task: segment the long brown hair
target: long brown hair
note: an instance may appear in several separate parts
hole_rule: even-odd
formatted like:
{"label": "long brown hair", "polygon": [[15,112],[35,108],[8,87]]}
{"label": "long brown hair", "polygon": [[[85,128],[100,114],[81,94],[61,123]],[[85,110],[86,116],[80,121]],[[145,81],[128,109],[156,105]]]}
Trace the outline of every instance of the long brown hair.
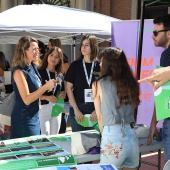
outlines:
{"label": "long brown hair", "polygon": [[3,70],[7,69],[6,68],[6,64],[5,55],[1,50],[0,52],[0,68]]}
{"label": "long brown hair", "polygon": [[35,38],[28,36],[23,36],[25,37],[21,37],[17,45],[15,53],[13,59],[12,63],[12,67],[14,67],[18,65],[23,66],[21,67],[25,67],[27,65],[26,58],[27,58],[26,54],[26,50],[28,50],[30,46],[30,43],[35,42],[38,44],[38,42]]}
{"label": "long brown hair", "polygon": [[68,59],[67,55],[63,52],[63,49],[61,41],[59,38],[52,38],[48,40],[50,41],[48,42],[50,42],[52,47],[56,46],[57,47],[58,47],[62,50],[63,54],[63,59],[64,63],[68,63]]}
{"label": "long brown hair", "polygon": [[110,76],[112,81],[114,81],[115,85],[117,88],[117,94],[119,101],[117,108],[121,108],[120,107],[122,103],[127,104],[131,104],[135,107],[136,107],[140,104],[139,93],[140,95],[140,90],[139,85],[137,81],[134,77],[131,69],[126,59],[126,57],[124,53],[121,49],[114,47],[109,47],[104,50],[99,54],[99,58],[102,62],[101,72],[100,73],[100,77],[97,81],[108,76]]}
{"label": "long brown hair", "polygon": [[48,65],[48,57],[52,52],[56,50],[58,53],[60,59],[59,63],[55,66],[55,70],[58,74],[59,73],[63,72],[63,55],[62,50],[58,47],[52,47],[52,48],[48,50],[44,57],[42,61],[42,63],[41,67],[38,69],[42,70],[46,69]]}
{"label": "long brown hair", "polygon": [[62,48],[62,44],[60,39],[58,38],[53,38],[49,39],[49,41],[50,42],[52,47],[57,46],[55,47],[59,47],[62,51],[63,49]]}
{"label": "long brown hair", "polygon": [[88,40],[90,45],[91,51],[90,61],[94,61],[97,57],[98,53],[98,44],[97,39],[95,35],[84,35],[81,40],[80,47],[80,57],[76,60],[82,60],[84,57],[82,53],[81,52],[81,48],[83,41],[87,39]]}

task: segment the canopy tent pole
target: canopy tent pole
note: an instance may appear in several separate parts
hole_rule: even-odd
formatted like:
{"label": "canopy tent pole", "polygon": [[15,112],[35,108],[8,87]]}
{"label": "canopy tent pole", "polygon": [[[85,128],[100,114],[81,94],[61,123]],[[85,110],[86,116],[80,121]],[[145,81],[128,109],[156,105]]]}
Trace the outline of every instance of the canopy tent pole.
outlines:
{"label": "canopy tent pole", "polygon": [[137,75],[136,75],[138,80],[139,79],[140,79],[141,64],[142,54],[143,37],[144,20],[145,10],[145,1],[142,0],[141,5],[141,9],[140,24],[140,33],[139,38],[138,51],[137,66]]}
{"label": "canopy tent pole", "polygon": [[161,1],[162,0],[156,0],[156,1],[146,4],[146,6],[149,6]]}
{"label": "canopy tent pole", "polygon": [[73,41],[73,51],[74,55],[73,53],[74,58],[74,62],[76,58],[76,37],[74,36],[72,37]]}
{"label": "canopy tent pole", "polygon": [[138,53],[137,68],[137,79],[141,79],[140,78],[141,65],[142,53],[143,37],[144,19],[145,17],[145,7],[148,6],[152,5],[158,2],[160,2],[160,0],[156,0],[153,2],[146,4],[146,2],[144,2],[148,0],[142,0],[141,1],[141,8],[140,23],[140,34],[139,38]]}
{"label": "canopy tent pole", "polygon": [[[137,79],[140,79],[141,63],[142,53],[143,37],[144,20],[145,5],[145,1],[142,0],[141,4],[141,8],[140,23],[140,33],[139,38],[138,51],[137,66],[137,76],[136,74]],[[135,113],[134,116],[136,122],[137,120],[138,106],[135,110]]]}
{"label": "canopy tent pole", "polygon": [[[159,0],[155,0],[155,1],[148,4],[147,5],[145,1],[147,0],[141,0],[141,8],[140,23],[140,34],[139,38],[138,53],[137,68],[137,74],[136,76],[138,80],[140,79],[141,63],[142,57],[142,53],[143,37],[143,31],[144,25],[145,11],[145,7],[151,5],[155,4],[156,3],[161,1]],[[136,108],[135,113],[135,120],[137,120],[137,116],[138,108]]]}

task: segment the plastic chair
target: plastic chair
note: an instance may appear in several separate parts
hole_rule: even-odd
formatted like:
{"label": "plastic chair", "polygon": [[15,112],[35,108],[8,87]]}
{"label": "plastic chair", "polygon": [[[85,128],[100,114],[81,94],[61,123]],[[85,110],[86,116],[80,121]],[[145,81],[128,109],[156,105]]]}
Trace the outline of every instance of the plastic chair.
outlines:
{"label": "plastic chair", "polygon": [[170,170],[170,160],[168,160],[164,166],[163,170]]}

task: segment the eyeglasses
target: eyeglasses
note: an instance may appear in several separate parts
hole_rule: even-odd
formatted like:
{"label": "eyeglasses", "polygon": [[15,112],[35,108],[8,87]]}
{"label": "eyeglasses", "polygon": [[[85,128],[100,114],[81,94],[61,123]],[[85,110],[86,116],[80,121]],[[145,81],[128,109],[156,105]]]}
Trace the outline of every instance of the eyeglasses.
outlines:
{"label": "eyeglasses", "polygon": [[157,30],[153,31],[153,35],[156,37],[157,36],[159,32],[165,32],[170,30],[168,29],[162,29],[164,30],[160,30],[156,31]]}

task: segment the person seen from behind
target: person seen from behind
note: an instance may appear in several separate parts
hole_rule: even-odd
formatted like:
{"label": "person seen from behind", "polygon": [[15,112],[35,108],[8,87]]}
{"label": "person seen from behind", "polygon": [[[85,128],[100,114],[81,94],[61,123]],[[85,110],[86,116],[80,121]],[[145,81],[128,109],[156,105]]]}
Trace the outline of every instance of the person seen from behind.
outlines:
{"label": "person seen from behind", "polygon": [[118,169],[123,170],[134,170],[138,167],[139,161],[139,152],[138,139],[134,127],[135,120],[134,117],[135,108],[140,104],[139,95],[140,91],[139,86],[137,81],[134,77],[131,69],[128,63],[125,55],[123,51],[116,47],[109,47],[102,51],[99,55],[100,64],[101,70],[99,79],[94,82],[92,87],[93,91],[94,103],[100,129],[101,135],[102,135],[100,157],[100,164],[111,164],[115,165]]}

